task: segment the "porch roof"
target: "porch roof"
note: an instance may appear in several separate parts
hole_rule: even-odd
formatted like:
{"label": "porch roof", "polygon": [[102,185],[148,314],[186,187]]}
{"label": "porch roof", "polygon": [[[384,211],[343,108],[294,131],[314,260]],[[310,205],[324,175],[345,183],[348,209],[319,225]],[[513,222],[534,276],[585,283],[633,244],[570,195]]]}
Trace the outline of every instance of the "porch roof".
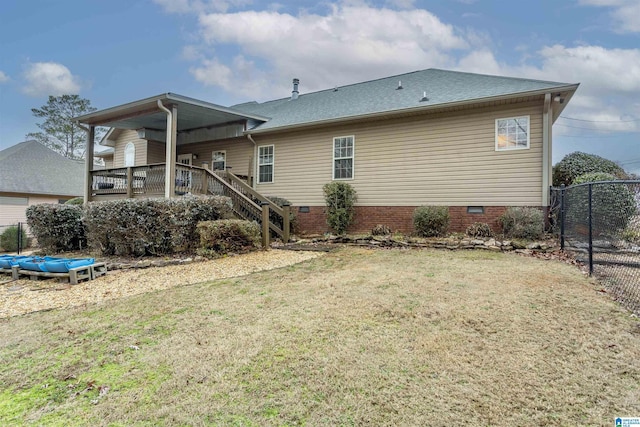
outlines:
{"label": "porch roof", "polygon": [[178,110],[177,127],[178,132],[205,127],[209,127],[247,120],[253,122],[252,126],[258,123],[266,122],[269,118],[256,114],[244,112],[172,93],[167,93],[97,111],[74,118],[76,122],[87,125],[108,127],[133,130],[142,128],[166,131],[166,115],[157,105],[158,99],[165,107],[176,106]]}

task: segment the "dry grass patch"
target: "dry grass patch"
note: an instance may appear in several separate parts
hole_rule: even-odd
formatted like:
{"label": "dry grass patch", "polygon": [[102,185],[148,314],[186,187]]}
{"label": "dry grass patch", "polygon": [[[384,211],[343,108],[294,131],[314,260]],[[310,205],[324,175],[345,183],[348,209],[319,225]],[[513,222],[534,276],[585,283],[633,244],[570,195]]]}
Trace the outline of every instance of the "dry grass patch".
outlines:
{"label": "dry grass patch", "polygon": [[77,308],[3,320],[0,324],[0,381],[0,424],[101,425],[452,425],[611,425],[615,416],[640,414],[640,329],[637,318],[630,317],[572,266],[509,254],[483,252],[407,251],[375,251],[347,249],[300,264],[244,277],[171,289],[111,302],[89,309]]}

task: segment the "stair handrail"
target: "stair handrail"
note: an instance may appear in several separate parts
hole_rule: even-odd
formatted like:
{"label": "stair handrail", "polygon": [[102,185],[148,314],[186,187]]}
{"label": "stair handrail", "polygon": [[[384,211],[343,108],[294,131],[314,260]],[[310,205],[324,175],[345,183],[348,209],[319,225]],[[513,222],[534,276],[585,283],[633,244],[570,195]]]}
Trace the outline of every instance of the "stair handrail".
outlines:
{"label": "stair handrail", "polygon": [[244,181],[227,169],[226,174],[228,180],[240,186],[245,192],[250,194],[260,201],[269,203],[269,208],[280,216],[284,217],[284,210],[279,206],[269,199],[256,191]]}

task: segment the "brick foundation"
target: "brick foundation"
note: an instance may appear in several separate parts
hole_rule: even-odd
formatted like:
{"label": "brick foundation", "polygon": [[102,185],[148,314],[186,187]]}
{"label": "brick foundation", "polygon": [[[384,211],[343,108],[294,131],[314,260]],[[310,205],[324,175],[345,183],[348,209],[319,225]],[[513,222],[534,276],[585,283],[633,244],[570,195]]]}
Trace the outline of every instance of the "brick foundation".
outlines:
{"label": "brick foundation", "polygon": [[[348,229],[349,233],[368,233],[378,224],[386,225],[394,232],[409,234],[414,232],[412,216],[416,207],[398,206],[381,206],[377,207],[357,206],[354,224]],[[480,214],[467,213],[467,206],[450,206],[449,210],[450,216],[450,232],[464,232],[468,226],[476,222],[488,223],[495,232],[500,232],[500,225],[498,219],[507,209],[503,206],[484,206],[484,213]],[[298,227],[297,233],[302,235],[321,234],[329,231],[324,212],[325,206],[311,206],[308,213],[299,212],[299,207],[293,207],[297,217]]]}

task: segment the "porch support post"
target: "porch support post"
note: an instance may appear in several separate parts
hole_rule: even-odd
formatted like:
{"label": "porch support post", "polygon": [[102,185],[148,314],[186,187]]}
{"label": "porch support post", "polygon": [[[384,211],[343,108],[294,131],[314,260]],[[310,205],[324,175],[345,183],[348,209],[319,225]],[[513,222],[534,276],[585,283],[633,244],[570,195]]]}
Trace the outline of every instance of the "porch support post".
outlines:
{"label": "porch support post", "polygon": [[544,98],[543,119],[542,164],[542,206],[548,208],[550,204],[549,197],[550,197],[551,175],[551,137],[552,129],[551,118],[552,114],[551,107],[551,94],[547,93]]}
{"label": "porch support post", "polygon": [[90,125],[88,129],[87,134],[85,156],[85,172],[83,201],[85,205],[91,200],[92,192],[92,176],[91,172],[93,168],[94,148],[95,130],[95,126]]}
{"label": "porch support post", "polygon": [[176,105],[170,106],[171,110],[167,109],[158,99],[158,106],[167,113],[166,132],[166,154],[165,162],[166,166],[165,173],[165,198],[173,198],[175,195],[176,158],[177,128],[177,115],[178,113]]}

